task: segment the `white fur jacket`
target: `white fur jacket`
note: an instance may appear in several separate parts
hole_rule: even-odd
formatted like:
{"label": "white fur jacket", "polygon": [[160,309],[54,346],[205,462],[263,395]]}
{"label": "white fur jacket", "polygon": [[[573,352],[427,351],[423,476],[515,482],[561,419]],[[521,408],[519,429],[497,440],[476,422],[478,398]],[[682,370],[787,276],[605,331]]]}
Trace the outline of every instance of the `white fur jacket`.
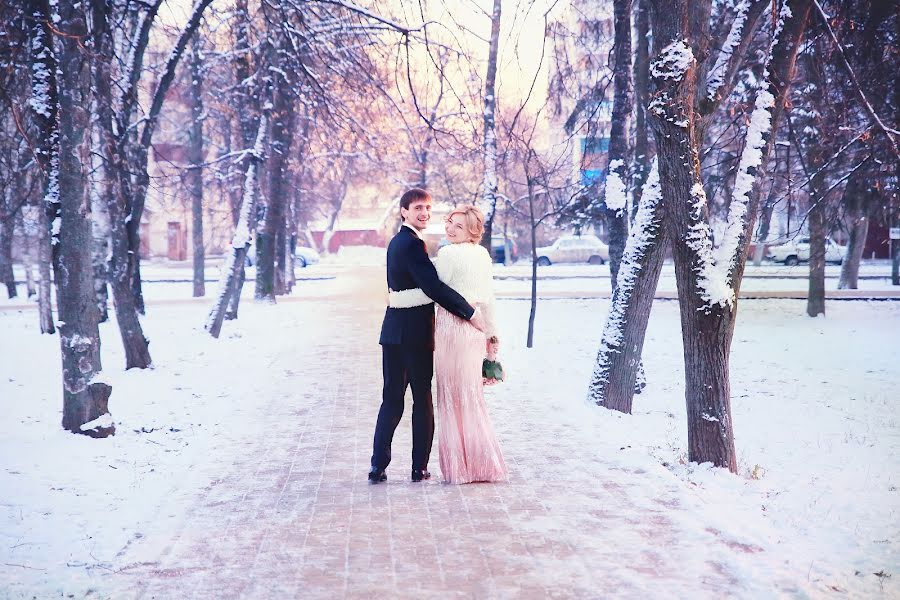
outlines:
{"label": "white fur jacket", "polygon": [[459,293],[472,305],[481,304],[487,326],[486,336],[497,335],[495,308],[495,296],[493,286],[493,263],[485,247],[472,243],[447,244],[439,250],[435,264],[440,280]]}

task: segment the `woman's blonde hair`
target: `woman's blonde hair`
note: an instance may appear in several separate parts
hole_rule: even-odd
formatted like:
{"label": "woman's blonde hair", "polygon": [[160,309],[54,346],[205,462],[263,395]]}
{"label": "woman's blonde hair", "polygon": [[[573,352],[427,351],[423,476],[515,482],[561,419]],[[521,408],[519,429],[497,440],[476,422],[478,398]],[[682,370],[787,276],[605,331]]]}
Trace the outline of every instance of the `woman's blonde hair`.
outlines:
{"label": "woman's blonde hair", "polygon": [[484,223],[484,216],[481,210],[473,205],[459,205],[450,212],[445,219],[448,223],[454,215],[462,215],[465,220],[466,227],[472,242],[476,243],[480,242],[485,230]]}

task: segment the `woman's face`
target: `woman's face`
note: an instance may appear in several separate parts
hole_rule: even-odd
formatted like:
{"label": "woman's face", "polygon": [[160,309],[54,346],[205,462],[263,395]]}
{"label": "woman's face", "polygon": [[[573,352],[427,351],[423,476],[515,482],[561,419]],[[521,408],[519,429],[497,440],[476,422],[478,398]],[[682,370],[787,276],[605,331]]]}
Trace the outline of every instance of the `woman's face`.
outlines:
{"label": "woman's face", "polygon": [[448,240],[452,243],[462,243],[470,241],[465,221],[464,215],[460,214],[454,214],[445,224],[446,235]]}

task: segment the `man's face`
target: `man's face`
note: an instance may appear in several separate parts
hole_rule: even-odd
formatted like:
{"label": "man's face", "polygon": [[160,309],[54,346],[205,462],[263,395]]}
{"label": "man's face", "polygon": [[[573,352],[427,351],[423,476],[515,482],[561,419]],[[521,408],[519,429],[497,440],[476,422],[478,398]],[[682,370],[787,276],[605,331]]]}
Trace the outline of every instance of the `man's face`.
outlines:
{"label": "man's face", "polygon": [[406,223],[416,228],[417,230],[422,231],[426,228],[431,217],[432,203],[431,198],[417,200],[412,202],[407,210],[401,207],[401,215]]}

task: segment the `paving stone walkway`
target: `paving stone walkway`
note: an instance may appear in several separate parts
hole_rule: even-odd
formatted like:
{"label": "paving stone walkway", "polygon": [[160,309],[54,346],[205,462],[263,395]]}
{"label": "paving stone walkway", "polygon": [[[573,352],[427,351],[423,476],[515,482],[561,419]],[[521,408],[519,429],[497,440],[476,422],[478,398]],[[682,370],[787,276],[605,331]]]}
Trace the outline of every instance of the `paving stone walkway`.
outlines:
{"label": "paving stone walkway", "polygon": [[108,578],[112,598],[305,598],[697,598],[751,597],[736,591],[728,556],[734,545],[713,528],[697,539],[696,508],[681,506],[675,478],[665,493],[649,500],[641,490],[642,472],[591,457],[558,421],[544,427],[540,404],[494,415],[511,473],[509,484],[442,485],[435,446],[431,468],[435,479],[424,483],[409,482],[410,450],[409,406],[395,437],[394,458],[386,484],[370,485],[365,480],[381,386],[380,353],[376,341],[383,307],[378,270],[369,270],[345,296],[315,304],[334,325],[334,334],[272,367],[293,373],[280,392],[269,398],[264,435],[234,448],[231,465],[208,464],[209,483],[173,529],[139,538],[120,553],[121,567]]}

